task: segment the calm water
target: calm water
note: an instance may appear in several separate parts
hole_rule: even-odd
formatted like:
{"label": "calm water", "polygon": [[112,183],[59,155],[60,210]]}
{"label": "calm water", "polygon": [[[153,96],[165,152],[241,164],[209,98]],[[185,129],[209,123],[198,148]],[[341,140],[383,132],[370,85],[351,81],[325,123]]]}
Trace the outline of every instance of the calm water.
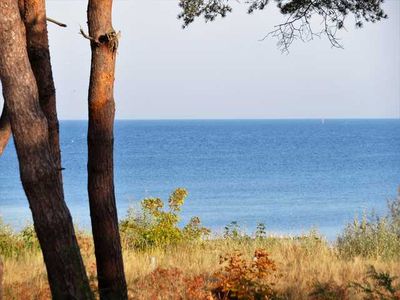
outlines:
{"label": "calm water", "polygon": [[[378,213],[385,212],[387,200],[395,196],[400,180],[400,120],[328,120],[323,124],[318,120],[200,121],[117,121],[115,133],[115,152],[116,191],[120,217],[124,216],[128,207],[137,204],[142,197],[159,196],[166,198],[175,187],[185,187],[191,192],[183,210],[184,221],[196,214],[208,226],[218,231],[232,221],[237,221],[250,232],[258,222],[265,222],[268,230],[277,233],[298,233],[316,227],[330,238],[334,237],[355,214],[373,209]],[[86,122],[76,121],[61,122],[62,147],[66,198],[76,223],[83,227],[90,227],[86,185]],[[0,213],[5,221],[19,228],[31,219],[28,205],[19,181],[18,166],[14,148],[11,144],[0,159]]]}

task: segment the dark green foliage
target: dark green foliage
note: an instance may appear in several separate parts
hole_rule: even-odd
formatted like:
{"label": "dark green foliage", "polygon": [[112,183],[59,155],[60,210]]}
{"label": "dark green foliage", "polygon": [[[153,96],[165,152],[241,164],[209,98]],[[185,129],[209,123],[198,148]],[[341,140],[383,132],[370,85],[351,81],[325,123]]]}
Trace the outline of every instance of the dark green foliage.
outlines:
{"label": "dark green foliage", "polygon": [[209,234],[209,230],[201,225],[199,217],[193,217],[183,229],[178,226],[180,219],[180,214],[181,208],[187,196],[187,191],[184,189],[177,189],[171,195],[168,202],[169,210],[163,210],[164,202],[159,198],[146,198],[141,203],[141,211],[137,213],[132,208],[128,212],[128,216],[120,222],[120,229],[123,242],[127,247],[138,249],[145,249],[153,247],[163,247],[176,244],[183,242],[189,242],[198,241]]}
{"label": "dark green foliage", "polygon": [[257,10],[262,10],[266,7],[269,2],[269,0],[252,0],[254,1],[250,1],[250,5],[248,9],[248,13],[250,14]]}
{"label": "dark green foliage", "polygon": [[[326,15],[346,16],[352,13],[356,20],[356,25],[361,26],[363,20],[367,22],[375,22],[387,17],[382,7],[383,0],[275,0],[282,14],[289,15],[293,18],[300,18],[306,15],[311,16],[312,13],[317,13],[321,15]],[[232,11],[230,4],[234,1],[226,0],[180,0],[179,4],[182,10],[179,18],[184,20],[184,26],[188,25],[194,21],[196,17],[202,16],[208,21],[213,21],[217,16],[225,17],[227,13]],[[248,12],[252,13],[257,10],[263,10],[269,2],[269,0],[249,0],[245,2],[249,4]]]}
{"label": "dark green foliage", "polygon": [[293,0],[289,1],[281,0],[276,0],[280,9],[282,14],[290,14],[295,16],[293,17],[301,17],[306,13],[316,13],[323,15],[327,14],[331,16],[335,19],[335,17],[344,17],[352,13],[356,19],[356,23],[362,24],[362,20],[369,22],[375,22],[387,17],[382,8],[383,0]]}
{"label": "dark green foliage", "polygon": [[206,21],[213,21],[217,16],[225,17],[227,13],[232,11],[231,7],[226,3],[230,1],[220,0],[205,0],[207,1],[201,0],[184,0],[180,1],[179,5],[182,9],[182,13],[178,15],[178,19],[183,19],[184,24],[183,25],[184,28],[194,21],[196,17],[203,16]]}
{"label": "dark green foliage", "polygon": [[[271,31],[268,35],[278,38],[278,45],[282,51],[287,52],[293,41],[298,40],[307,41],[325,34],[333,47],[342,48],[336,36],[337,31],[344,28],[345,20],[347,16],[352,15],[355,21],[356,27],[362,27],[363,22],[375,22],[388,17],[382,8],[382,4],[384,0],[274,0],[280,10],[281,14],[287,16],[284,22],[275,26],[275,29]],[[207,21],[212,21],[219,16],[224,17],[233,10],[230,4],[234,1],[226,0],[180,0],[179,4],[182,10],[178,17],[183,20],[183,27],[187,27],[191,23],[198,17],[202,17]],[[258,10],[264,10],[270,0],[248,0],[248,13],[252,13]],[[315,16],[321,17],[320,28],[312,28],[310,19]]]}

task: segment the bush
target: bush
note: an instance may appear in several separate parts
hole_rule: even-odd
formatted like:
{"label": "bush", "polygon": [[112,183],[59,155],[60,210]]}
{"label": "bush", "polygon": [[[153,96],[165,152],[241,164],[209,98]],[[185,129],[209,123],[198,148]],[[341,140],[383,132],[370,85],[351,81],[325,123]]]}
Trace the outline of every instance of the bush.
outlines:
{"label": "bush", "polygon": [[276,268],[275,264],[269,257],[267,252],[261,248],[255,251],[253,260],[246,260],[240,252],[226,255],[221,257],[220,263],[224,268],[214,273],[212,277],[215,282],[212,292],[216,299],[246,300],[271,299],[278,299],[278,295],[274,288],[276,277]]}
{"label": "bush", "polygon": [[35,230],[33,225],[29,225],[25,227],[19,232],[18,237],[21,241],[23,244],[25,249],[28,250],[34,250],[32,251],[40,250],[40,247]]}
{"label": "bush", "polygon": [[20,232],[16,233],[7,225],[6,226],[0,218],[0,256],[9,257],[14,257],[22,255],[28,252],[28,253],[39,250],[40,248],[33,226],[31,225],[24,227]]}
{"label": "bush", "polygon": [[394,259],[400,257],[400,193],[396,199],[388,202],[389,212],[386,216],[380,218],[372,214],[369,216],[365,215],[360,219],[356,218],[352,223],[347,225],[342,234],[338,237],[337,244],[338,250],[341,255],[348,258],[358,256],[370,258],[375,258]]}
{"label": "bush", "polygon": [[185,227],[181,228],[178,225],[180,219],[180,215],[181,208],[188,194],[185,189],[179,188],[174,191],[170,196],[168,202],[168,210],[163,210],[164,202],[159,198],[146,198],[141,203],[141,211],[137,214],[132,208],[128,210],[128,216],[120,222],[120,229],[123,242],[128,248],[145,249],[153,247],[163,247],[176,244],[183,242],[199,241],[211,232],[206,228],[202,226],[199,217],[193,217]]}
{"label": "bush", "polygon": [[181,270],[177,268],[157,268],[148,275],[138,281],[136,287],[128,292],[135,294],[136,299],[176,299],[221,300],[251,300],[280,299],[274,287],[277,277],[275,263],[269,257],[266,251],[262,249],[257,249],[251,259],[244,259],[243,254],[237,251],[220,257],[220,268],[215,273],[203,273],[195,275],[190,273],[185,273]]}
{"label": "bush", "polygon": [[9,226],[5,225],[1,219],[0,220],[0,255],[3,256],[10,256],[14,251],[15,246],[15,242],[16,242],[12,231]]}

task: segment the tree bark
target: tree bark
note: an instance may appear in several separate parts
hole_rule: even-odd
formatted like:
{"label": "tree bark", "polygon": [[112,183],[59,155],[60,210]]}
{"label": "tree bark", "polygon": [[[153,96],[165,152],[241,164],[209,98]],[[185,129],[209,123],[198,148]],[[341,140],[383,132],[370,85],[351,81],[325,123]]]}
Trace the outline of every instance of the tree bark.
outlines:
{"label": "tree bark", "polygon": [[25,24],[26,32],[28,54],[31,66],[36,79],[39,95],[39,100],[41,108],[47,120],[50,146],[57,167],[60,171],[61,177],[61,158],[59,138],[59,124],[57,116],[56,103],[56,96],[51,64],[48,37],[46,17],[46,9],[44,0],[19,0],[20,13]]}
{"label": "tree bark", "polygon": [[[49,138],[55,160],[61,170],[61,158],[59,142],[59,124],[56,109],[56,103],[54,82],[52,72],[48,40],[45,4],[44,0],[35,1],[33,0],[19,0],[19,10],[26,27],[26,31],[28,52],[32,69],[34,73],[37,82],[39,93],[39,98],[42,110],[47,118],[49,129]],[[8,142],[11,133],[11,129],[5,107],[4,105],[0,121],[0,156],[1,156]]]}
{"label": "tree bark", "polygon": [[0,300],[4,299],[3,298],[3,264],[1,258],[0,259]]}
{"label": "tree bark", "polygon": [[11,125],[19,162],[21,180],[31,208],[35,228],[43,254],[51,290],[54,299],[92,299],[87,277],[75,235],[71,216],[64,200],[63,190],[58,168],[53,156],[49,138],[47,120],[40,107],[38,90],[28,57],[24,27],[16,0],[1,0],[0,5],[0,77],[3,88],[3,93]]}
{"label": "tree bark", "polygon": [[4,102],[2,113],[0,117],[0,157],[4,151],[4,150],[8,143],[11,133],[11,128],[5,104]]}
{"label": "tree bark", "polygon": [[113,156],[113,147],[114,141],[113,130],[115,110],[115,105],[113,96],[116,50],[118,43],[118,38],[112,26],[112,0],[89,0],[88,7],[88,14],[89,36],[91,43],[92,54],[89,93],[89,117],[88,140],[88,187],[92,226],[95,248],[100,299],[127,299],[127,290],[124,272],[123,262],[114,189]]}

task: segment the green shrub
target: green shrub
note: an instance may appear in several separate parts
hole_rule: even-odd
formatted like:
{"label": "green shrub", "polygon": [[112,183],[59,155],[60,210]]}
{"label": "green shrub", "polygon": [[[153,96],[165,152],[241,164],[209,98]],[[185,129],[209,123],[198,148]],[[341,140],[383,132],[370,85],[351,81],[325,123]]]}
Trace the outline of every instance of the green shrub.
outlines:
{"label": "green shrub", "polygon": [[352,257],[359,256],[373,258],[395,259],[400,257],[400,194],[396,199],[388,202],[389,212],[386,216],[380,218],[372,214],[368,216],[364,214],[361,219],[356,218],[352,223],[347,225],[343,233],[337,238],[337,246],[340,254],[345,257]]}
{"label": "green shrub", "polygon": [[0,218],[0,256],[9,257],[14,257],[19,256],[25,254],[30,251],[35,251],[40,249],[39,245],[33,226],[27,226],[23,228],[20,232],[15,233],[9,226],[4,224]]}
{"label": "green shrub", "polygon": [[11,256],[15,249],[15,238],[13,233],[9,226],[5,225],[1,219],[0,220],[0,255],[3,256]]}
{"label": "green shrub", "polygon": [[193,217],[185,227],[181,228],[178,225],[180,218],[180,214],[181,208],[188,194],[185,189],[179,188],[174,191],[170,196],[168,202],[168,210],[164,210],[164,202],[159,198],[146,198],[141,203],[141,210],[138,214],[133,208],[129,209],[127,217],[120,222],[120,228],[121,234],[124,244],[128,247],[138,249],[144,249],[154,247],[163,247],[176,244],[183,242],[196,241],[200,240],[211,232],[206,228],[202,226],[199,217]]}
{"label": "green shrub", "polygon": [[26,225],[18,234],[18,238],[22,243],[25,249],[33,251],[40,250],[40,247],[35,230],[33,225]]}

